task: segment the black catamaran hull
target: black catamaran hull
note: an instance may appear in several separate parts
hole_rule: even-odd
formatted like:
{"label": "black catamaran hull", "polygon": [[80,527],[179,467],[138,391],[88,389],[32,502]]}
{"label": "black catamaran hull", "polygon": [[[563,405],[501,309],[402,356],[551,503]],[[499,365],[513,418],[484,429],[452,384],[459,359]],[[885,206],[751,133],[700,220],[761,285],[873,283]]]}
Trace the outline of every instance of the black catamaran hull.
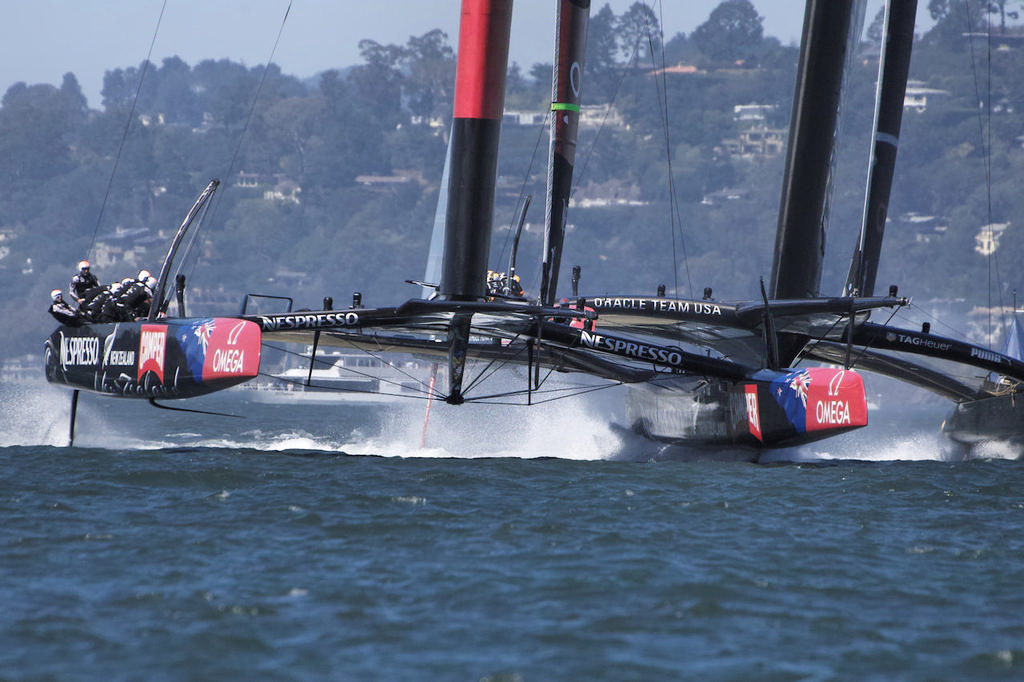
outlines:
{"label": "black catamaran hull", "polygon": [[1024,396],[1015,392],[957,404],[942,424],[942,432],[954,446],[954,456],[965,458],[975,455],[985,455],[986,446],[1009,448],[1015,453],[1017,458],[1024,456]]}
{"label": "black catamaran hull", "polygon": [[86,325],[77,327],[61,326],[45,341],[44,353],[45,373],[50,382],[72,388],[120,397],[173,399],[194,397],[231,387],[255,377],[260,369],[261,333],[258,325],[250,321],[234,318],[179,318],[171,321],[137,322]]}

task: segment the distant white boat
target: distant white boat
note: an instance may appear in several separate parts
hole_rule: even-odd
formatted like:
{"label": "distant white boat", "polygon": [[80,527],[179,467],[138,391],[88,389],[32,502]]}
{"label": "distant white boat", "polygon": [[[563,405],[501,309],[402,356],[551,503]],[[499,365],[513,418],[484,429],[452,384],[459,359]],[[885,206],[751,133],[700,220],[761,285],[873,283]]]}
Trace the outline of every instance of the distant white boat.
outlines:
{"label": "distant white boat", "polygon": [[432,389],[432,376],[436,379],[437,368],[431,363],[417,360],[408,355],[391,355],[384,359],[368,355],[362,351],[327,351],[316,354],[316,366],[312,371],[307,367],[290,368],[263,381],[251,382],[240,387],[252,401],[263,403],[302,403],[329,404],[333,403],[380,404],[391,402],[400,397],[428,397]]}

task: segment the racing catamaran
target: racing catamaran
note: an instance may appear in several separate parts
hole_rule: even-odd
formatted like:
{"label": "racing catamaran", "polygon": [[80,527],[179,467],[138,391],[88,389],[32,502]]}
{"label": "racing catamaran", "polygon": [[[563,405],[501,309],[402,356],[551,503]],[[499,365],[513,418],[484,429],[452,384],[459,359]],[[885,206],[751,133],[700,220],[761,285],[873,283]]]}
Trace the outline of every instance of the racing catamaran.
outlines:
{"label": "racing catamaran", "polygon": [[[45,343],[46,378],[74,389],[70,437],[79,390],[151,400],[187,398],[226,388],[258,376],[261,343],[295,343],[317,348],[333,346],[379,354],[398,350],[447,362],[447,385],[438,395],[451,405],[514,399],[529,405],[545,394],[552,373],[577,372],[630,386],[627,397],[630,426],[659,442],[763,448],[803,444],[867,425],[865,386],[854,366],[897,376],[967,397],[946,379],[884,356],[879,350],[940,350],[1024,375],[1024,364],[992,353],[976,359],[972,346],[866,322],[870,311],[906,304],[893,290],[885,297],[871,296],[880,240],[867,235],[858,250],[847,291],[837,297],[819,296],[827,189],[844,62],[854,40],[850,0],[808,0],[770,293],[763,285],[760,300],[729,302],[664,296],[578,296],[575,274],[572,299],[556,302],[580,107],[589,0],[558,0],[546,222],[540,296],[531,300],[510,288],[512,271],[499,287],[488,276],[494,195],[513,0],[463,0],[452,126],[436,282],[428,269],[423,296],[393,307],[365,308],[355,299],[350,308],[313,311],[253,314],[208,318],[184,318],[183,286],[178,287],[179,318],[162,317],[171,299],[167,284],[178,245],[217,187],[215,180],[201,195],[180,228],[162,268],[149,318],[134,322],[59,327]],[[513,391],[488,392],[486,380],[507,365],[526,367],[526,382]],[[832,366],[797,367],[806,358]],[[876,138],[876,150],[890,139],[881,133]]]}
{"label": "racing catamaran", "polygon": [[[863,382],[857,373],[847,368],[790,368],[779,342],[795,335],[818,339],[818,327],[833,327],[859,312],[897,303],[892,299],[848,299],[768,300],[732,304],[663,297],[578,297],[569,305],[554,305],[578,120],[589,0],[559,0],[549,166],[548,206],[541,297],[533,300],[489,290],[487,277],[497,160],[512,9],[512,0],[463,0],[440,278],[431,297],[410,300],[396,307],[337,310],[214,318],[160,318],[169,298],[165,291],[175,248],[216,185],[212,183],[183,224],[162,269],[149,319],[138,322],[59,327],[46,342],[46,375],[51,382],[82,389],[119,396],[155,399],[186,398],[232,386],[258,374],[260,343],[268,341],[357,348],[378,352],[400,350],[447,358],[446,403],[457,404],[493,397],[478,389],[490,367],[511,364],[527,366],[527,385],[515,393],[530,403],[551,371],[580,372],[645,388],[634,401],[637,429],[658,440],[772,446],[806,442],[866,425],[867,413]],[[467,382],[467,361],[482,362],[485,369]]]}
{"label": "racing catamaran", "polygon": [[[955,402],[941,429],[953,446],[953,457],[970,457],[977,446],[992,442],[1008,443],[1020,449],[1024,444],[1024,404],[1017,399],[1024,388],[1024,361],[1012,342],[1000,351],[931,333],[929,323],[915,330],[874,323],[864,320],[851,324],[845,344],[829,337],[809,342],[800,353],[806,358],[826,362],[848,361],[851,346],[855,355],[854,366],[863,370],[888,376],[929,391]],[[886,3],[883,44],[876,97],[874,139],[861,230],[844,293],[853,296],[871,296],[875,287],[899,137],[913,39],[917,0],[893,0]],[[1014,319],[1009,331],[1018,323]]]}

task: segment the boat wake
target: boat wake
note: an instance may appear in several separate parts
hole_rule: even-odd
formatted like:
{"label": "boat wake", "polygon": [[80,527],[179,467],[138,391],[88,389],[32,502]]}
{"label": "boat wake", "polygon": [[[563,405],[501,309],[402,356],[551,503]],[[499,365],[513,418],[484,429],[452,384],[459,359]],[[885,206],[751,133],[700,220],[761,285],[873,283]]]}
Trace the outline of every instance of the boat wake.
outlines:
{"label": "boat wake", "polygon": [[859,432],[856,439],[850,439],[839,442],[826,441],[797,450],[778,453],[781,461],[823,461],[846,460],[869,461],[943,461],[948,458],[944,451],[940,434],[922,430],[914,432],[898,434],[872,434],[868,432]]}
{"label": "boat wake", "polygon": [[[302,452],[407,458],[555,458],[576,460],[653,461],[671,460],[694,461],[729,459],[721,454],[695,447],[667,449],[615,424],[623,422],[615,395],[593,394],[530,407],[474,404],[455,407],[436,402],[424,429],[424,402],[402,402],[386,409],[331,406],[316,410],[252,405],[236,399],[222,400],[211,408],[229,414],[244,414],[245,421],[223,417],[202,417],[154,410],[147,405],[107,398],[82,400],[75,445],[117,450],[157,450],[187,447],[282,452]],[[799,448],[763,451],[759,463],[834,461],[952,461],[960,459],[950,453],[948,444],[935,427],[931,411],[924,416],[914,414]],[[35,445],[60,447],[67,444],[70,403],[69,393],[42,382],[4,386],[0,403],[0,447]],[[977,447],[972,459],[1019,459],[1019,449],[999,442]],[[729,461],[748,461],[750,457],[736,457]]]}

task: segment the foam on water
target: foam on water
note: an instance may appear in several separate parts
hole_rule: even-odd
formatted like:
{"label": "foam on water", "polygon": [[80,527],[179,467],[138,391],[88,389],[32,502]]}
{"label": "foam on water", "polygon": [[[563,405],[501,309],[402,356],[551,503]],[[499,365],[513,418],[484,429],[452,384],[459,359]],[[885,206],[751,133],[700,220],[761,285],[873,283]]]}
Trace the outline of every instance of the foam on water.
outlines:
{"label": "foam on water", "polygon": [[[120,450],[155,450],[187,446],[278,451],[310,451],[411,458],[527,458],[550,457],[581,460],[629,459],[642,461],[656,456],[657,447],[613,426],[620,422],[621,397],[611,393],[568,398],[534,406],[471,404],[455,407],[435,400],[424,436],[425,402],[413,401],[382,411],[323,408],[314,414],[300,408],[251,405],[230,392],[218,396],[214,411],[248,415],[247,421],[221,417],[194,418],[156,410],[144,403],[82,393],[75,445]],[[907,418],[883,423],[801,448],[763,452],[761,462],[841,460],[886,461],[950,460],[948,444],[934,425],[934,413],[910,413]],[[71,392],[41,382],[4,386],[0,410],[0,447],[23,445],[66,446],[70,413]],[[984,459],[1017,459],[1021,452],[1005,444],[993,443],[977,448],[972,457]],[[278,420],[272,424],[265,423],[269,414]]]}
{"label": "foam on water", "polygon": [[481,457],[510,458],[556,457],[565,459],[598,460],[611,458],[622,449],[622,441],[610,425],[607,415],[584,398],[572,398],[536,406],[468,405],[455,407],[440,403],[434,403],[424,432],[424,410],[402,410],[391,414],[380,437],[347,444],[344,449],[351,454],[369,454],[404,457],[475,458]]}
{"label": "foam on water", "polygon": [[36,382],[11,384],[4,387],[3,398],[0,402],[0,447],[23,445],[41,445],[62,446],[67,444],[70,412],[71,393],[56,388],[44,382]]}
{"label": "foam on water", "polygon": [[885,461],[905,461],[946,460],[946,455],[943,450],[941,436],[936,432],[917,430],[906,433],[873,432],[868,429],[818,442],[801,448],[780,451],[762,458],[763,461],[794,461],[838,460]]}

